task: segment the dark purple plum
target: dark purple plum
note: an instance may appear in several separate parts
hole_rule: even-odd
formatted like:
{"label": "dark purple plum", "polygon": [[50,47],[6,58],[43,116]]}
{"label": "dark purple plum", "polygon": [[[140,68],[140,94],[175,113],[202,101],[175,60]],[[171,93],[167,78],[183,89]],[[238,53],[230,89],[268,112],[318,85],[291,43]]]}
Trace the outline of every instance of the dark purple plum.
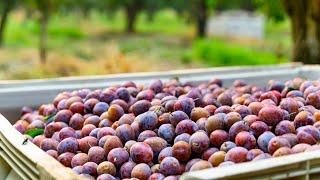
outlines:
{"label": "dark purple plum", "polygon": [[82,166],[83,168],[83,174],[88,174],[92,176],[96,176],[97,174],[97,169],[98,165],[96,163],[92,162],[88,162],[86,163]]}
{"label": "dark purple plum", "polygon": [[174,140],[174,143],[176,143],[180,141],[183,141],[189,143],[189,140],[191,135],[190,135],[187,133],[183,133],[181,134],[176,136]]}
{"label": "dark purple plum", "polygon": [[176,175],[180,174],[180,164],[178,160],[176,158],[172,157],[166,157],[161,161],[160,166],[160,172],[166,176],[175,175]]}
{"label": "dark purple plum", "polygon": [[168,124],[164,124],[160,126],[158,130],[158,136],[162,138],[168,142],[169,143],[170,143],[174,140],[175,134],[175,130],[173,126],[174,125]]}
{"label": "dark purple plum", "polygon": [[61,154],[67,152],[76,153],[79,148],[79,144],[77,140],[77,139],[70,137],[64,139],[58,144],[57,149],[58,153]]}
{"label": "dark purple plum", "polygon": [[178,99],[174,104],[174,109],[175,111],[180,110],[184,112],[188,115],[190,115],[192,110],[195,106],[195,103],[193,99],[191,98],[181,98],[183,99]]}
{"label": "dark purple plum", "polygon": [[173,150],[172,152],[173,148],[171,147],[167,147],[163,149],[162,149],[158,156],[158,161],[160,164],[162,160],[166,157],[173,157]]}
{"label": "dark purple plum", "polygon": [[154,131],[150,130],[146,130],[142,132],[138,135],[137,141],[140,142],[142,142],[148,138],[153,137],[157,137],[157,135]]}
{"label": "dark purple plum", "polygon": [[268,145],[270,140],[276,136],[272,133],[273,132],[267,131],[265,132],[258,137],[257,141],[258,147],[266,153],[268,152]]}
{"label": "dark purple plum", "polygon": [[133,169],[136,165],[137,164],[132,161],[127,161],[129,162],[125,162],[121,167],[120,170],[119,174],[120,173],[121,178],[129,178],[131,177],[131,173]]}
{"label": "dark purple plum", "polygon": [[131,148],[130,149],[130,156],[133,161],[137,163],[148,163],[152,161],[153,159],[153,151],[151,147],[146,143],[142,142],[138,142],[134,144],[133,144]]}
{"label": "dark purple plum", "polygon": [[99,116],[103,113],[107,111],[108,111],[109,105],[105,102],[99,102],[96,104],[95,105],[92,111],[93,113],[94,114],[98,116]]}
{"label": "dark purple plum", "polygon": [[192,134],[195,132],[199,129],[197,125],[194,121],[187,119],[185,120],[184,120],[178,123],[175,129],[175,133],[178,135],[185,133],[187,133],[191,135]]}
{"label": "dark purple plum", "polygon": [[116,166],[119,167],[123,164],[129,160],[129,153],[123,148],[117,148],[113,149],[109,152],[107,157],[108,161],[112,163]]}
{"label": "dark purple plum", "polygon": [[175,111],[171,113],[170,123],[174,126],[175,126],[181,121],[187,119],[189,119],[188,115],[184,112],[182,111],[177,110],[179,111]]}
{"label": "dark purple plum", "polygon": [[127,124],[124,124],[116,128],[116,136],[120,138],[123,143],[124,143],[130,140],[134,140],[136,135],[135,136],[135,132],[134,130],[131,126]]}
{"label": "dark purple plum", "polygon": [[158,118],[156,114],[156,113],[149,111],[144,113],[136,117],[137,122],[138,120],[139,125],[139,129],[142,130],[152,130],[157,127],[158,122]]}

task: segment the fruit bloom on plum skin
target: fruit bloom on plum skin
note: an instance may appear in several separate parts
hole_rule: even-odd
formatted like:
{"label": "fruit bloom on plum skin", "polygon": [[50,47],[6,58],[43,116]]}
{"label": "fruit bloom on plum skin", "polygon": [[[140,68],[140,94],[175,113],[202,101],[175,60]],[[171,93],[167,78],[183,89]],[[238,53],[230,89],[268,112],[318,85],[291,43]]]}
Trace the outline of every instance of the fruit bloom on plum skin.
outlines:
{"label": "fruit bloom on plum skin", "polygon": [[[44,129],[44,133],[29,139],[36,145],[52,157],[84,178],[101,180],[110,179],[139,179],[143,180],[170,179],[178,179],[185,172],[196,171],[204,169],[231,166],[237,163],[273,158],[299,153],[319,150],[320,132],[320,80],[310,81],[297,78],[287,81],[271,80],[263,86],[257,86],[240,79],[234,81],[230,87],[223,87],[223,81],[213,78],[212,80],[198,84],[191,82],[181,82],[176,79],[166,81],[154,80],[149,83],[142,85],[131,81],[101,89],[92,90],[84,89],[58,93],[51,103],[42,105],[37,109],[23,107],[21,111],[21,117],[14,125],[18,132],[24,133],[37,129]],[[51,121],[45,122],[49,116]]]}

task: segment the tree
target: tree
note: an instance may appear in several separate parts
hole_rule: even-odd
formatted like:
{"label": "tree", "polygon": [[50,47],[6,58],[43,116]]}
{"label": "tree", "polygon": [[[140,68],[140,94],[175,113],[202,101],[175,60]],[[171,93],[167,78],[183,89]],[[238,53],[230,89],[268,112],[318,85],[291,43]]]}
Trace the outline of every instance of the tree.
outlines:
{"label": "tree", "polygon": [[4,45],[3,44],[4,32],[6,26],[9,13],[11,11],[15,4],[15,0],[1,0],[0,3],[0,5],[2,9],[0,10],[1,14],[0,25],[0,46]]}
{"label": "tree", "polygon": [[206,34],[207,19],[208,15],[208,10],[207,1],[205,0],[198,0],[198,2],[195,2],[195,11],[197,27],[197,36],[200,37],[204,37]]}
{"label": "tree", "polygon": [[296,61],[302,61],[306,63],[311,63],[309,62],[310,58],[310,52],[309,47],[307,41],[307,35],[308,31],[307,22],[307,6],[308,8],[307,2],[309,1],[301,0],[293,0],[295,1],[287,0],[282,0],[283,3],[285,11],[289,17],[291,22],[291,30],[293,42],[294,43],[293,48],[293,60]]}
{"label": "tree", "polygon": [[169,0],[168,3],[168,7],[170,7],[174,9],[178,14],[187,14],[186,18],[192,20],[196,25],[197,38],[198,37],[204,37],[206,34],[206,27],[209,13],[215,6],[216,0],[189,0],[187,4],[185,0]]}
{"label": "tree", "polygon": [[[223,0],[216,0],[215,6],[215,10],[220,11],[236,9],[240,9],[252,12],[256,10],[258,6],[257,7],[257,3],[253,0],[227,0],[229,1]],[[263,0],[261,1],[265,1],[267,0]]]}
{"label": "tree", "polygon": [[125,12],[126,18],[126,32],[131,33],[135,32],[135,25],[134,27],[137,17],[137,16],[143,9],[146,5],[148,0],[108,0],[107,2],[106,0],[107,10],[114,12],[120,8],[123,8]]}
{"label": "tree", "polygon": [[267,0],[269,1],[261,0],[254,0],[255,4],[258,8],[257,9],[266,15],[268,19],[269,19],[275,22],[279,22],[284,21],[285,17],[285,14],[284,9],[282,5],[279,1],[280,0]]}
{"label": "tree", "polygon": [[311,49],[310,52],[310,63],[315,63],[319,64],[320,62],[320,0],[311,0],[309,4],[308,3],[309,11],[309,15],[311,20],[309,33],[315,38],[308,38],[312,40],[310,42],[309,40],[310,47],[313,47],[311,52]]}
{"label": "tree", "polygon": [[40,14],[39,19],[38,17],[40,27],[39,42],[39,52],[40,62],[42,63],[46,63],[47,53],[47,43],[48,29],[48,25],[51,14],[58,10],[59,8],[63,6],[66,1],[62,0],[25,0],[25,4],[26,8],[36,11]]}
{"label": "tree", "polygon": [[45,63],[46,62],[47,54],[47,42],[46,44],[47,38],[47,28],[50,14],[51,6],[52,1],[45,2],[45,1],[40,0],[36,0],[36,4],[38,9],[41,14],[39,21],[40,23],[40,32],[39,47],[40,62]]}

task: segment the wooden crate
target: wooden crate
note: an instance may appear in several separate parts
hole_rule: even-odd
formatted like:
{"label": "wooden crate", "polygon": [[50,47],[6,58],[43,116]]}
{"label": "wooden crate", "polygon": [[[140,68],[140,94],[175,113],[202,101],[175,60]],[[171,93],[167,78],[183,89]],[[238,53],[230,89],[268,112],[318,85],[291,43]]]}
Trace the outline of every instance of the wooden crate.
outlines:
{"label": "wooden crate", "polygon": [[[140,83],[147,84],[149,80],[156,79],[169,80],[170,78],[177,77],[183,82],[190,81],[197,83],[207,81],[215,77],[222,79],[225,86],[229,86],[236,79],[243,79],[253,84],[261,85],[266,83],[269,79],[288,80],[298,76],[314,80],[320,77],[320,66],[303,66],[299,63],[294,65],[246,67],[240,67],[197,70],[173,71],[166,73],[159,73],[127,74],[111,76],[104,76],[84,78],[66,78],[54,79],[46,81],[38,80],[6,82],[1,84],[0,93],[0,111],[4,116],[0,115],[0,179],[62,179],[76,179],[80,178],[69,169],[64,167],[59,163],[36,146],[29,142],[23,146],[24,136],[14,129],[10,123],[14,123],[18,118],[20,108],[24,105],[36,107],[41,104],[51,102],[53,97],[58,93],[65,90],[73,90],[81,88],[100,88],[130,80]],[[285,179],[289,178],[308,179],[315,179],[319,178],[317,173],[320,171],[320,152],[310,152],[259,161],[239,164],[228,167],[214,168],[185,174],[180,178],[185,179]]]}

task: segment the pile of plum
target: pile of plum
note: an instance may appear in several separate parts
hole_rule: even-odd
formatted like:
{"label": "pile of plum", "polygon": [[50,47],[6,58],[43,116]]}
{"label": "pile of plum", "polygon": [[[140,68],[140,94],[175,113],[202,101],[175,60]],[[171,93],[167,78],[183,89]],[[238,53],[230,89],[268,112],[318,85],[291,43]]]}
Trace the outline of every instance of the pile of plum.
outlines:
{"label": "pile of plum", "polygon": [[236,80],[231,87],[227,88],[222,87],[222,81],[218,79],[213,79],[207,83],[195,84],[188,82],[182,83],[176,78],[165,83],[157,79],[146,86],[137,85],[133,82],[127,82],[117,86],[94,90],[85,89],[69,92],[63,92],[57,95],[51,104],[42,105],[35,111],[27,107],[22,108],[22,117],[13,126],[23,134],[30,135],[29,139],[44,151],[81,176],[100,180],[133,178],[142,180],[167,179],[178,179],[181,173],[215,167],[227,166],[237,163],[264,159],[320,149],[317,143],[320,138],[320,81],[309,81],[298,78],[285,82],[270,80],[264,88],[248,84],[242,80]]}

